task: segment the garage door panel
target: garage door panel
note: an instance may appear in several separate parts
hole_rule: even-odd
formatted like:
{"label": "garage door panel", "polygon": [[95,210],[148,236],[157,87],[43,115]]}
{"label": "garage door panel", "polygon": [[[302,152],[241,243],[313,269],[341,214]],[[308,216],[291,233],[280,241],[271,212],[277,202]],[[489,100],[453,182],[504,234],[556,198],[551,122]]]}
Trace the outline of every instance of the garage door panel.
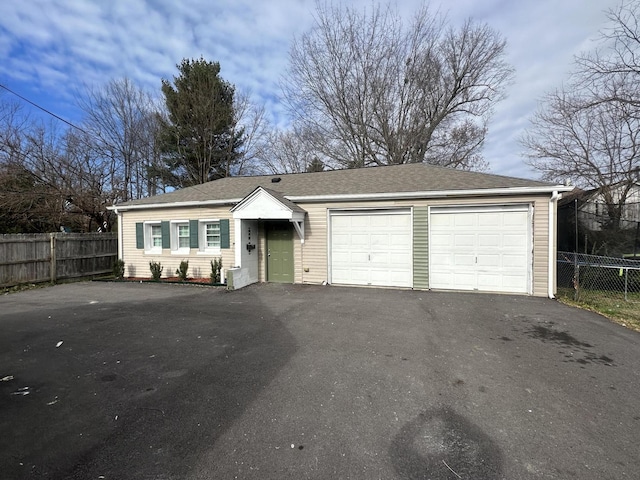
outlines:
{"label": "garage door panel", "polygon": [[505,274],[503,277],[503,285],[508,287],[513,286],[519,287],[518,288],[522,289],[526,288],[526,283],[524,279],[523,279],[521,275],[512,275]]}
{"label": "garage door panel", "polygon": [[429,236],[429,244],[433,247],[452,245],[453,243],[453,234],[439,234],[441,233],[435,234],[435,233]]}
{"label": "garage door panel", "polygon": [[475,235],[469,234],[462,234],[453,236],[453,245],[456,247],[473,247],[476,242],[476,238]]}
{"label": "garage door panel", "polygon": [[338,252],[334,251],[333,255],[334,261],[337,265],[343,264],[351,261],[351,256],[349,252]]}
{"label": "garage door panel", "polygon": [[393,228],[401,228],[410,229],[411,225],[411,216],[407,214],[402,214],[400,215],[391,215],[387,218],[389,218],[389,225]]}
{"label": "garage door panel", "polygon": [[409,248],[410,250],[411,244],[411,239],[409,235],[403,234],[398,234],[394,233],[390,235],[390,241],[389,246],[393,249],[404,249]]}
{"label": "garage door panel", "polygon": [[[409,265],[412,261],[412,256],[408,253],[396,252],[392,252],[389,257],[390,259],[390,265]],[[403,273],[405,273],[409,270],[403,270]]]}
{"label": "garage door panel", "polygon": [[498,254],[479,254],[477,257],[477,262],[478,268],[499,268],[501,265],[501,256]]}
{"label": "garage door panel", "polygon": [[387,229],[390,225],[390,220],[387,215],[372,215],[368,217],[369,219],[369,226],[379,229]]}
{"label": "garage door panel", "polygon": [[382,248],[387,249],[391,243],[390,240],[390,234],[384,233],[371,233],[369,239],[370,237],[370,242],[371,248]]}
{"label": "garage door panel", "polygon": [[531,259],[531,227],[529,218],[528,205],[502,207],[465,207],[465,211],[442,208],[432,208],[429,220],[430,229],[429,242],[429,252],[430,284],[431,288],[443,288],[465,290],[478,290],[502,292],[529,293]]}
{"label": "garage door panel", "polygon": [[370,218],[367,216],[350,216],[346,217],[341,217],[350,219],[350,226],[353,228],[364,228],[369,227],[370,223]]}
{"label": "garage door panel", "polygon": [[353,247],[362,249],[364,248],[368,248],[370,241],[368,235],[360,233],[352,234],[349,241],[348,245],[351,249]]}
{"label": "garage door panel", "polygon": [[502,237],[498,234],[493,233],[489,234],[483,234],[481,233],[477,235],[478,243],[478,247],[483,248],[499,248],[502,244]]}
{"label": "garage door panel", "polygon": [[526,246],[528,243],[526,235],[522,234],[505,234],[503,237],[503,243],[506,248],[515,248],[519,249]]}
{"label": "garage door panel", "polygon": [[449,288],[462,289],[475,289],[477,281],[477,276],[476,272],[472,271],[460,271],[456,272],[452,275],[453,279],[453,285]]}
{"label": "garage door panel", "polygon": [[[444,255],[439,255],[431,258],[429,263],[431,267],[448,267],[454,264],[454,259],[453,261],[454,256],[450,254],[446,255],[442,254]],[[441,270],[437,270],[434,268],[434,272],[438,272]]]}
{"label": "garage door panel", "polygon": [[334,248],[342,246],[345,246],[350,244],[350,235],[346,234],[336,234],[332,239],[333,246]]}
{"label": "garage door panel", "polygon": [[489,287],[498,287],[502,285],[502,276],[495,273],[489,272],[478,272],[478,283],[486,288]]}
{"label": "garage door panel", "polygon": [[455,227],[474,227],[476,224],[476,219],[474,214],[461,213],[455,215],[452,222]]}
{"label": "garage door panel", "polygon": [[502,267],[505,269],[516,269],[521,270],[522,268],[526,268],[527,264],[527,257],[523,255],[509,255],[507,254],[502,256]]}
{"label": "garage door panel", "polygon": [[467,253],[463,254],[453,254],[453,265],[460,268],[463,267],[467,267],[474,266],[476,262],[476,257]]}
{"label": "garage door panel", "polygon": [[437,271],[430,274],[430,279],[433,284],[439,285],[438,289],[439,288],[446,289],[454,289],[454,283],[453,274],[441,271]]}
{"label": "garage door panel", "polygon": [[355,252],[351,251],[346,260],[349,264],[360,265],[366,265],[369,261],[369,255],[365,252]]}
{"label": "garage door panel", "polygon": [[502,226],[502,217],[498,214],[486,213],[482,215],[478,215],[477,224],[479,228],[494,228]]}
{"label": "garage door panel", "polygon": [[513,226],[518,228],[524,224],[527,224],[528,220],[528,212],[510,212],[509,214],[504,216],[503,221],[503,226],[508,227]]}
{"label": "garage door panel", "polygon": [[[331,263],[331,282],[358,285],[401,286],[408,287],[412,286],[412,266],[411,215],[409,210],[405,209],[400,211],[378,212],[374,213],[364,212],[338,212],[331,214],[331,243],[330,247]],[[348,251],[349,255],[345,258],[344,253]],[[339,241],[334,244],[334,238]]]}

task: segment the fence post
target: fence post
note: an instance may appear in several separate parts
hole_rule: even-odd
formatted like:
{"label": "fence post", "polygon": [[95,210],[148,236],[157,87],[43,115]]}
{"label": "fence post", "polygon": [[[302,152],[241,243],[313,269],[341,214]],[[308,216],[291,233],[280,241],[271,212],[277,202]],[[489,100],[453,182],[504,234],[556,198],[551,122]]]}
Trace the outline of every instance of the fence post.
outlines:
{"label": "fence post", "polygon": [[624,295],[625,301],[628,301],[628,297],[627,293],[628,291],[628,274],[629,268],[625,268],[625,284]]}
{"label": "fence post", "polygon": [[56,261],[56,234],[51,232],[50,237],[50,281],[53,285],[56,281],[56,266],[57,268]]}

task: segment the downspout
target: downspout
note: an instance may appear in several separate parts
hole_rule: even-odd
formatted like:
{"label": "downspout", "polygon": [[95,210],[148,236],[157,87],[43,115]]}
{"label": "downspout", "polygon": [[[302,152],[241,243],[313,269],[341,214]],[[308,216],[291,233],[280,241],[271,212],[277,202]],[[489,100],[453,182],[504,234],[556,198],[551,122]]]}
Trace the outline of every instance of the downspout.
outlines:
{"label": "downspout", "polygon": [[555,241],[554,235],[556,234],[555,223],[555,214],[557,207],[557,202],[560,197],[558,191],[554,191],[549,201],[549,206],[548,245],[548,298],[554,298],[554,290],[555,280],[554,276],[556,259],[554,253],[555,253],[554,249]]}

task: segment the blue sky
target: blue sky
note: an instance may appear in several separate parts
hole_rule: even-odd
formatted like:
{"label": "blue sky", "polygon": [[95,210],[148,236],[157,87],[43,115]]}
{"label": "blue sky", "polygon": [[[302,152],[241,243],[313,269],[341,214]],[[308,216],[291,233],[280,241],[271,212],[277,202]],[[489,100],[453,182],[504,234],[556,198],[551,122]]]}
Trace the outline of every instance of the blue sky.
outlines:
{"label": "blue sky", "polygon": [[[280,91],[278,83],[287,66],[287,55],[292,38],[305,32],[313,23],[314,0],[128,0],[30,0],[0,2],[0,83],[69,120],[78,121],[80,116],[73,106],[74,95],[86,86],[98,86],[110,79],[128,77],[141,87],[159,95],[161,78],[171,79],[176,72],[176,64],[186,57],[220,61],[223,77],[264,105],[275,123],[285,126],[287,119],[278,100]],[[508,91],[508,97],[496,107],[483,153],[493,173],[536,179],[538,174],[524,164],[518,140],[543,94],[561,86],[571,68],[573,55],[592,49],[599,30],[606,26],[605,10],[618,6],[620,0],[449,0],[442,3],[431,1],[431,7],[446,12],[451,24],[458,25],[470,17],[488,24],[507,38],[508,61],[516,68],[515,80]],[[400,11],[408,17],[423,3],[416,0],[398,2]],[[351,0],[350,5],[370,7],[371,0]]]}

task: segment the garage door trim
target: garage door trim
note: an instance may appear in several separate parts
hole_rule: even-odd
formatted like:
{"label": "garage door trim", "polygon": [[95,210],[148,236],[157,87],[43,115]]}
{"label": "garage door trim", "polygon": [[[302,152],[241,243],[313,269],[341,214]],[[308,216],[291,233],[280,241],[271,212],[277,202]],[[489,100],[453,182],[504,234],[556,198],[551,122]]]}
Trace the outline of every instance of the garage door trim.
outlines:
{"label": "garage door trim", "polygon": [[[408,278],[406,284],[396,285],[386,285],[370,284],[373,286],[395,286],[409,288],[413,286],[413,207],[379,207],[361,208],[354,207],[350,208],[327,209],[327,245],[329,246],[327,254],[328,279],[329,283],[334,283],[333,258],[334,249],[333,244],[334,226],[333,219],[337,217],[353,216],[392,216],[399,215],[408,217],[407,236],[408,244],[406,252],[408,255],[408,260],[406,263]],[[339,284],[368,285],[363,283],[351,283],[335,282]]]}
{"label": "garage door trim", "polygon": [[[442,214],[471,213],[507,213],[511,212],[527,214],[526,221],[526,232],[521,231],[521,235],[526,234],[526,243],[520,249],[520,253],[526,254],[525,265],[520,267],[520,279],[524,278],[525,285],[511,290],[506,289],[504,285],[492,289],[478,288],[477,291],[531,294],[533,285],[533,205],[528,203],[515,203],[511,204],[491,204],[469,205],[453,205],[429,206],[429,278],[430,288],[446,288],[433,284],[432,269],[434,265],[432,259],[435,248],[432,242],[433,236],[432,231],[433,223],[433,217]],[[453,290],[477,290],[474,288],[454,287]],[[481,260],[481,256],[476,256],[476,263]],[[480,270],[475,270],[480,276]],[[456,286],[458,281],[452,281]],[[452,231],[456,231],[454,226]]]}

